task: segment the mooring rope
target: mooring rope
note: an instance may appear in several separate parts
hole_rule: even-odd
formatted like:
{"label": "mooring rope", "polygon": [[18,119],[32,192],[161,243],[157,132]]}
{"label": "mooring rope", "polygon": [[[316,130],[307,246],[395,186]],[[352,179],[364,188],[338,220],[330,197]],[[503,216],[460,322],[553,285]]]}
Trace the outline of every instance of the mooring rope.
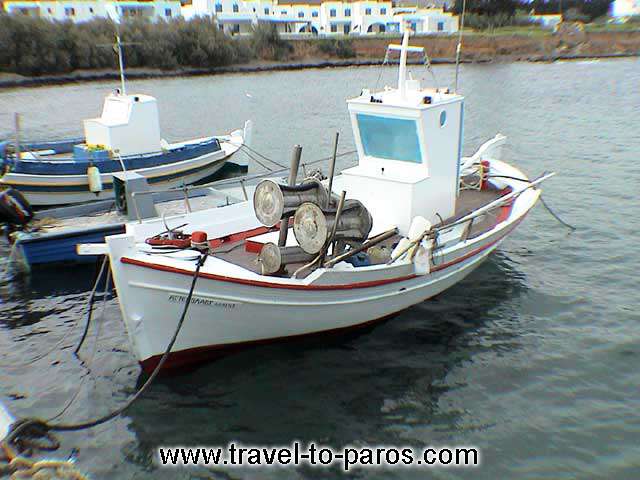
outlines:
{"label": "mooring rope", "polygon": [[[564,220],[555,212],[551,208],[540,194],[540,200],[545,209],[547,210],[550,215],[555,218],[558,222],[572,231],[578,230],[576,229],[578,228],[570,224]],[[504,175],[489,175],[488,178],[498,178],[509,179],[523,182],[528,183],[532,183],[530,180],[522,178],[512,176]]]}
{"label": "mooring rope", "polygon": [[25,418],[14,423],[11,427],[9,432],[1,444],[9,448],[18,441],[26,437],[30,439],[47,436],[53,431],[78,431],[88,429],[105,423],[117,417],[133,405],[154,381],[168,358],[181,330],[189,308],[200,270],[209,255],[208,251],[204,251],[197,262],[190,287],[183,310],[171,340],[157,365],[149,377],[136,393],[123,405],[109,413],[97,418],[83,422],[67,424],[61,423],[53,424],[39,418]]}

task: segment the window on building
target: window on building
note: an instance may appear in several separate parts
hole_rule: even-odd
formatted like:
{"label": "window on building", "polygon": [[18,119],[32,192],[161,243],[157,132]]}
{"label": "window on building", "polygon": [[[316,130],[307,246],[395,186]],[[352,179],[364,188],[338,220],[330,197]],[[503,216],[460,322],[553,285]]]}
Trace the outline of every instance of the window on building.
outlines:
{"label": "window on building", "polygon": [[304,13],[303,11],[299,11],[298,13],[298,17],[300,18],[304,18]]}
{"label": "window on building", "polygon": [[336,33],[337,31],[337,26],[336,24],[332,24],[331,27],[331,32]]}
{"label": "window on building", "polygon": [[75,16],[75,8],[71,7],[65,7],[65,16]]}
{"label": "window on building", "polygon": [[380,9],[380,15],[386,15],[387,13],[387,9],[383,7],[383,8]]}
{"label": "window on building", "polygon": [[386,31],[386,25],[382,24],[381,24],[379,28],[379,32],[381,33],[385,33]]}
{"label": "window on building", "polygon": [[52,13],[52,9],[51,8],[47,8],[47,11],[50,15]]}
{"label": "window on building", "polygon": [[89,11],[92,15],[94,12],[94,11],[93,7],[91,7],[90,6]]}
{"label": "window on building", "polygon": [[366,8],[365,11],[365,15],[371,15],[371,8]]}
{"label": "window on building", "polygon": [[330,9],[330,17],[336,17],[336,9]]}
{"label": "window on building", "polygon": [[417,126],[417,122],[413,120],[400,119],[363,114],[357,114],[358,127],[365,155],[385,159],[404,161],[414,163],[422,163],[422,158]]}
{"label": "window on building", "polygon": [[222,4],[218,3],[216,4],[215,5],[215,12],[218,13],[222,12]]}
{"label": "window on building", "polygon": [[236,13],[239,11],[239,7],[238,4],[233,4],[232,11]]}
{"label": "window on building", "polygon": [[165,8],[165,17],[172,17],[172,10],[169,8]]}
{"label": "window on building", "polygon": [[264,13],[265,15],[269,15],[270,11],[268,7],[266,8],[264,8]]}
{"label": "window on building", "polygon": [[318,16],[318,11],[313,11],[312,13],[312,17],[315,18],[319,17]]}
{"label": "window on building", "polygon": [[347,35],[350,33],[351,27],[349,24],[345,24],[343,28],[343,32],[346,36]]}
{"label": "window on building", "polygon": [[441,21],[437,23],[437,30],[440,31],[444,31],[444,22]]}
{"label": "window on building", "polygon": [[256,8],[254,6],[252,9],[254,13],[256,12]]}
{"label": "window on building", "polygon": [[233,34],[237,34],[240,33],[240,24],[233,24],[232,28],[232,32]]}
{"label": "window on building", "polygon": [[351,15],[351,10],[352,9],[349,8],[345,9],[344,13],[345,17],[350,17]]}
{"label": "window on building", "polygon": [[282,10],[281,13],[282,17],[283,16],[287,15],[287,10]]}

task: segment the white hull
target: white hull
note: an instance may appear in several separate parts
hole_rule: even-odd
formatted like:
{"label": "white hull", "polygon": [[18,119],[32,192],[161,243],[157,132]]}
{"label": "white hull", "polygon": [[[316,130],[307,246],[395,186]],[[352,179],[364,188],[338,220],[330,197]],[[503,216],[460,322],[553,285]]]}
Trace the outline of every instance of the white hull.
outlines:
{"label": "white hull", "polygon": [[[135,172],[148,178],[153,188],[168,189],[197,182],[214,174],[223,167],[225,163],[243,144],[243,132],[239,130],[226,137],[220,137],[221,149],[201,156],[178,162],[147,168],[134,170]],[[10,186],[31,185],[37,184],[39,188],[43,188],[43,192],[21,191],[32,206],[48,206],[90,202],[113,198],[113,192],[111,188],[107,188],[96,194],[89,191],[87,175],[36,175],[8,173],[0,179],[0,184]],[[79,191],[63,191],[65,185],[86,185],[86,189]],[[112,185],[112,174],[105,173],[100,175],[103,185]],[[154,181],[154,178],[161,178],[171,176],[168,180]]]}
{"label": "white hull", "polygon": [[[478,267],[523,218],[536,202],[540,191],[530,190],[517,197],[507,218],[483,235],[440,249],[430,274],[418,276],[411,262],[349,269],[319,269],[304,280],[248,275],[224,265],[224,261],[211,256],[202,268],[185,322],[172,351],[173,365],[186,363],[204,351],[356,327],[391,315],[436,295],[458,282]],[[165,350],[178,322],[193,276],[194,262],[146,255],[137,250],[135,236],[130,233],[107,238],[114,278],[126,327],[136,355],[147,368],[152,367]],[[214,223],[234,213],[225,209],[251,208],[241,204],[209,213]],[[243,229],[247,227],[246,218],[238,221]],[[512,168],[508,173],[523,174]],[[179,217],[171,222],[183,222]]]}

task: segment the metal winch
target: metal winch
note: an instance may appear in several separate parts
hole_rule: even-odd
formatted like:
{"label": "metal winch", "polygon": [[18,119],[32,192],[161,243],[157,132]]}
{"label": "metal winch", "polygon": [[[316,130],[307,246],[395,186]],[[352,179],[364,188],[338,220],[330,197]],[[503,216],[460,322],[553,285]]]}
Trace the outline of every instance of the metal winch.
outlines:
{"label": "metal winch", "polygon": [[330,239],[335,225],[335,233],[331,241],[343,241],[362,242],[367,238],[372,228],[373,222],[371,215],[366,208],[360,201],[353,199],[344,201],[344,206],[336,226],[336,208],[331,208],[327,210],[312,202],[305,202],[295,211],[293,230],[299,245],[306,252],[312,254],[318,254]]}
{"label": "metal winch", "polygon": [[305,202],[311,202],[320,205],[328,205],[329,194],[326,188],[316,177],[306,179],[299,185],[288,186],[279,184],[272,180],[267,179],[260,182],[257,187],[254,194],[253,199],[254,208],[256,216],[261,223],[266,226],[271,227],[275,225],[282,219],[293,215],[298,207]]}

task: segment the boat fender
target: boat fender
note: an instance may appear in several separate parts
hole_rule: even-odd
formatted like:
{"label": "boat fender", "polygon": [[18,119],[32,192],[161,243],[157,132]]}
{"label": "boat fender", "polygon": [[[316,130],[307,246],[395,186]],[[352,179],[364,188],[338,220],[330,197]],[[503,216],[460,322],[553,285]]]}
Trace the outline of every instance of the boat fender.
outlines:
{"label": "boat fender", "polygon": [[26,225],[33,217],[34,213],[32,208],[22,193],[13,188],[9,188],[0,192],[0,223],[5,223],[15,225]]}
{"label": "boat fender", "polygon": [[431,261],[431,255],[433,240],[429,240],[427,241],[423,241],[417,248],[413,259],[414,263],[414,267],[416,275],[425,275],[430,273]]}
{"label": "boat fender", "polygon": [[425,218],[421,216],[415,216],[410,225],[408,237],[410,241],[415,242],[419,240],[424,234],[426,232],[432,228],[432,224]]}
{"label": "boat fender", "polygon": [[207,238],[207,233],[202,231],[194,231],[191,235],[190,244],[193,249],[203,252],[209,249],[209,246]]}
{"label": "boat fender", "polygon": [[102,180],[101,182],[100,172],[98,168],[92,164],[87,168],[87,174],[89,185],[89,190],[97,196],[103,189]]}

